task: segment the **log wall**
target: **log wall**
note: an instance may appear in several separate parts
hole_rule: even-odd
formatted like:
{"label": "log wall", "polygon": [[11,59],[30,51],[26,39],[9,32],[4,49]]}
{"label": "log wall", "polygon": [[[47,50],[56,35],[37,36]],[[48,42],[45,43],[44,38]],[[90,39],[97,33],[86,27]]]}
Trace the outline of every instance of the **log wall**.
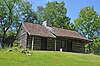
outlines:
{"label": "log wall", "polygon": [[27,40],[27,32],[22,28],[24,27],[21,27],[18,32],[16,39],[20,42],[20,46],[23,46],[21,47],[26,48]]}
{"label": "log wall", "polygon": [[32,36],[29,36],[28,34],[27,41],[27,47],[28,49],[32,49]]}
{"label": "log wall", "polygon": [[[34,38],[33,50],[41,50],[41,44],[42,46],[41,41],[42,37],[34,36]],[[47,50],[51,50],[51,51],[55,50],[55,39],[51,38],[47,38]],[[33,36],[28,36],[28,41],[27,48],[31,49],[32,47],[32,38]]]}
{"label": "log wall", "polygon": [[47,38],[47,50],[53,50],[51,51],[55,50],[55,39],[51,38]]}
{"label": "log wall", "polygon": [[62,41],[58,39],[56,41],[56,50],[59,51],[60,51],[60,49],[62,46]]}
{"label": "log wall", "polygon": [[34,40],[34,45],[33,43],[34,47],[33,45],[33,50],[41,50],[41,37],[36,37],[35,35]]}
{"label": "log wall", "polygon": [[82,43],[76,42],[72,42],[72,48],[73,52],[85,53],[84,52],[84,45]]}
{"label": "log wall", "polygon": [[28,40],[26,41],[28,41],[27,46],[27,48],[32,49],[32,38],[34,37],[34,38],[33,50],[40,50],[41,48],[41,37],[34,36],[28,36]]}

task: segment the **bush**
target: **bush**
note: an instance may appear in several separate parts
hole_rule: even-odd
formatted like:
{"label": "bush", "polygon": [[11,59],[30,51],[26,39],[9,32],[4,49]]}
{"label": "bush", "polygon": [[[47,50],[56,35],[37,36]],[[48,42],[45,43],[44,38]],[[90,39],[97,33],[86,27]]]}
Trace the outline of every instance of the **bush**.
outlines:
{"label": "bush", "polygon": [[93,53],[99,55],[100,55],[100,37],[97,37],[93,39],[92,48]]}
{"label": "bush", "polygon": [[13,42],[13,47],[18,47],[20,43],[16,40]]}

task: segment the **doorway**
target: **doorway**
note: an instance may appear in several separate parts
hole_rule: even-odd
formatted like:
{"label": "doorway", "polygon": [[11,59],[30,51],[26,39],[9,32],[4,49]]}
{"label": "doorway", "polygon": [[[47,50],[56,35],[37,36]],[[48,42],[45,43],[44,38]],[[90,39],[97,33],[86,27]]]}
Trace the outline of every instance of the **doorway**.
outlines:
{"label": "doorway", "polygon": [[67,45],[66,41],[62,41],[62,49],[63,51],[67,51]]}
{"label": "doorway", "polygon": [[72,42],[71,41],[67,41],[67,50],[68,52],[72,52]]}
{"label": "doorway", "polygon": [[42,37],[41,40],[41,50],[47,50],[47,38]]}

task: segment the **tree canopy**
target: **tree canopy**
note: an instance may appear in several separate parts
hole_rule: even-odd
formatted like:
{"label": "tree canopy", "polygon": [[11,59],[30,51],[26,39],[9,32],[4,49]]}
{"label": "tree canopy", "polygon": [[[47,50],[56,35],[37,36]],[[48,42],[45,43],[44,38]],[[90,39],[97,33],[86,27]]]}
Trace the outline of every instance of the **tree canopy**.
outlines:
{"label": "tree canopy", "polygon": [[43,21],[48,20],[46,21],[50,22],[51,26],[63,28],[68,29],[74,29],[73,25],[74,27],[74,25],[70,23],[70,19],[71,18],[67,17],[67,9],[65,7],[65,3],[63,2],[59,2],[56,1],[52,2],[48,2],[46,5],[46,7],[40,6],[38,7],[37,14],[39,19],[42,19],[38,21],[42,21],[41,20]]}
{"label": "tree canopy", "polygon": [[2,44],[3,48],[4,46],[5,38],[8,30],[12,29],[14,27],[12,26],[16,26],[19,22],[18,21],[18,13],[16,9],[17,9],[16,5],[17,6],[20,1],[21,3],[21,0],[16,0],[18,1],[12,0],[1,0],[0,3],[0,30],[2,33],[2,38],[3,36],[2,41],[3,46]]}
{"label": "tree canopy", "polygon": [[99,30],[100,32],[100,15],[95,11],[93,7],[86,6],[88,7],[84,7],[84,8],[80,10],[78,17],[79,18],[76,18],[75,22],[75,26],[78,31],[83,35],[89,39],[91,39],[95,36],[100,35]]}
{"label": "tree canopy", "polygon": [[[89,52],[94,52],[95,51],[96,47],[94,50],[94,47],[92,46],[96,46],[100,47],[100,45],[98,45],[100,43],[99,41],[99,43],[94,41],[96,40],[94,39],[98,39],[100,36],[100,15],[95,11],[93,7],[87,6],[88,7],[84,7],[84,8],[80,10],[78,17],[79,18],[76,18],[75,22],[75,26],[78,31],[83,35],[89,39],[92,39],[93,41],[93,43],[89,44],[88,49],[89,47]],[[97,45],[93,45],[96,44],[97,44]],[[96,37],[98,38],[95,38]],[[99,49],[98,48],[98,50],[99,50]]]}
{"label": "tree canopy", "polygon": [[36,13],[34,11],[32,7],[32,3],[31,5],[30,2],[26,1],[22,1],[24,2],[21,2],[19,6],[20,14],[21,15],[20,18],[21,18],[23,22],[28,22],[35,23],[35,22],[37,19]]}
{"label": "tree canopy", "polygon": [[25,21],[30,22],[32,22],[33,24],[33,22],[36,18],[35,12],[32,10],[32,6],[28,1],[18,0],[0,0],[0,36],[2,36],[2,42],[1,40],[3,48],[5,43],[6,43],[8,36],[12,36],[10,35],[15,36],[19,26],[20,26],[20,23]]}

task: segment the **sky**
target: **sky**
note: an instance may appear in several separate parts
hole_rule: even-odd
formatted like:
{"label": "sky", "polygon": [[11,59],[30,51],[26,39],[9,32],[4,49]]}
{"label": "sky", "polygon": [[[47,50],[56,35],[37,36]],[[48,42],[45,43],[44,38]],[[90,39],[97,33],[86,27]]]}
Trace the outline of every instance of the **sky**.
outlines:
{"label": "sky", "polygon": [[32,6],[35,12],[37,10],[37,6],[44,6],[45,8],[45,4],[48,2],[56,1],[60,2],[64,1],[65,2],[65,6],[67,10],[67,14],[66,15],[71,18],[71,21],[69,22],[74,23],[74,21],[78,16],[78,12],[84,7],[89,6],[93,6],[95,11],[99,14],[100,14],[100,0],[27,0],[34,6]]}

